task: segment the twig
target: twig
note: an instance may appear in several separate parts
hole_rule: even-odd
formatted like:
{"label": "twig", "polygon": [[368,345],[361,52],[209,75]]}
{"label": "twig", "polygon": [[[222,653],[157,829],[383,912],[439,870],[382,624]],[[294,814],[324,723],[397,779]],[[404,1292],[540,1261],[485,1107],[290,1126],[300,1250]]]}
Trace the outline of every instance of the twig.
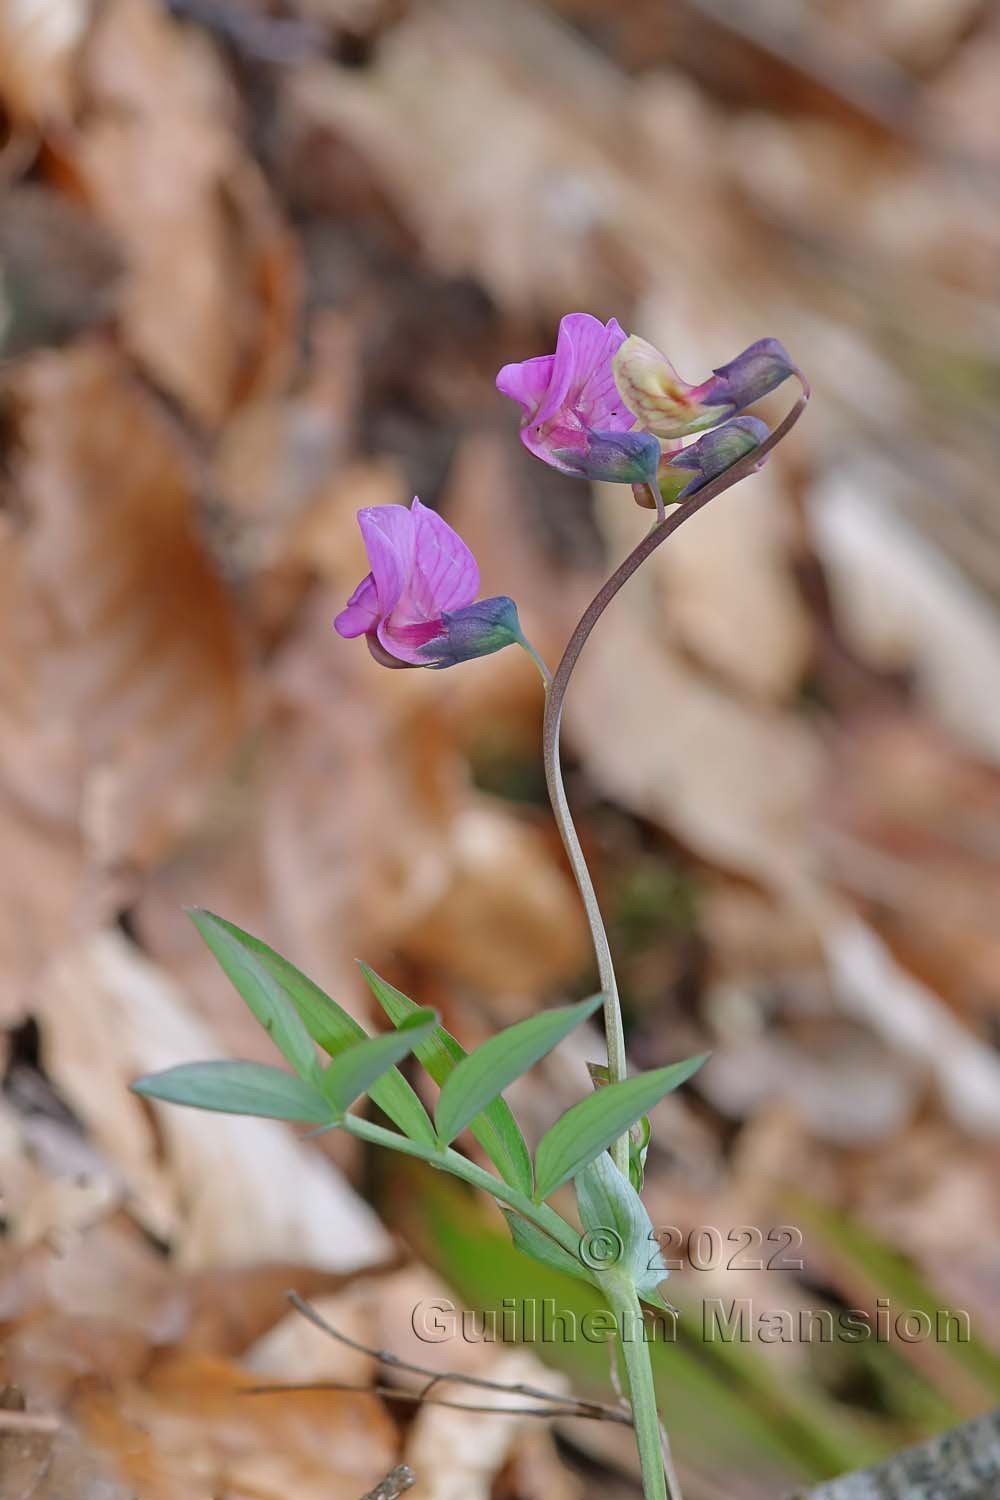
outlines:
{"label": "twig", "polygon": [[[492,1390],[503,1394],[523,1396],[552,1403],[552,1408],[546,1413],[531,1409],[530,1415],[570,1415],[602,1420],[622,1421],[622,1414],[614,1407],[588,1398],[572,1398],[572,1406],[567,1405],[567,1397],[524,1383],[507,1383],[458,1372],[443,1373],[403,1358],[391,1351],[369,1347],[337,1329],[324,1318],[315,1307],[293,1290],[287,1293],[288,1301],[299,1313],[320,1330],[352,1350],[362,1353],[389,1367],[426,1377],[428,1382],[420,1392],[404,1394],[393,1387],[387,1389],[393,1397],[423,1401],[432,1399],[427,1395],[435,1384],[448,1380],[480,1389]],[[460,1409],[492,1411],[496,1408],[476,1408],[467,1406]],[[360,1387],[364,1389],[382,1389],[375,1387]],[[284,1385],[276,1389],[290,1389]],[[436,1404],[454,1404],[441,1401]]]}
{"label": "twig", "polygon": [[[584,1400],[569,1399],[560,1404],[548,1406],[512,1406],[502,1407],[453,1401],[443,1397],[428,1396],[425,1388],[415,1392],[398,1386],[332,1381],[313,1381],[257,1385],[242,1389],[244,1395],[266,1395],[292,1392],[331,1391],[373,1394],[392,1400],[421,1405],[432,1405],[479,1414],[528,1416],[548,1419],[561,1418],[579,1418],[609,1421],[632,1427],[631,1413]],[[474,1382],[478,1384],[489,1384],[501,1394],[514,1394],[519,1388],[491,1382]],[[462,1383],[467,1378],[458,1373],[450,1372],[437,1377],[442,1381],[450,1380]]]}
{"label": "twig", "polygon": [[61,1423],[58,1417],[52,1414],[4,1410],[0,1410],[0,1432],[53,1434],[60,1430]]}
{"label": "twig", "polygon": [[412,1487],[416,1480],[416,1475],[409,1465],[403,1464],[393,1469],[376,1487],[362,1496],[360,1500],[397,1500],[402,1493]]}

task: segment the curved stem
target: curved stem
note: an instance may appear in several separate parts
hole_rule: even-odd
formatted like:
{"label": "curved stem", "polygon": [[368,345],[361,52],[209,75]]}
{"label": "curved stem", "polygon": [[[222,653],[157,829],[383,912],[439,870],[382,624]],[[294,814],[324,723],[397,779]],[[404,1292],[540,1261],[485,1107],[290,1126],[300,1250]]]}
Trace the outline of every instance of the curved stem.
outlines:
{"label": "curved stem", "polygon": [[[650,530],[605,583],[586,610],[571,637],[548,690],[543,725],[543,756],[550,803],[584,904],[604,997],[604,1016],[607,1041],[609,1080],[616,1083],[628,1076],[621,1008],[611,951],[592,880],[569,807],[562,774],[560,754],[560,728],[564,701],[574,667],[588,638],[608,606],[641,565],[677,529],[712,500],[760,468],[766,458],[795,425],[809,401],[809,389],[802,380],[803,392],[797,403],[763,443],[709,483]],[[618,1169],[628,1177],[628,1136],[618,1139],[610,1152]]]}

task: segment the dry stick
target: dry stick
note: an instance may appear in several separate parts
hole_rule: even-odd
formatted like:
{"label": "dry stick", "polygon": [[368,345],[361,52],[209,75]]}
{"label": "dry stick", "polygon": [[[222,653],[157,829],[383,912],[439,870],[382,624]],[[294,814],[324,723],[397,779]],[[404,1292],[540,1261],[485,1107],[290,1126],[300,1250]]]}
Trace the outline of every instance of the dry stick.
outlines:
{"label": "dry stick", "polygon": [[0,1434],[7,1433],[41,1434],[50,1435],[58,1432],[61,1426],[61,1421],[57,1415],[0,1409]]}
{"label": "dry stick", "polygon": [[[337,1329],[323,1317],[316,1308],[293,1290],[287,1294],[288,1300],[301,1315],[326,1334],[349,1348],[373,1358],[381,1364],[415,1374],[428,1377],[428,1384],[418,1393],[413,1393],[401,1398],[423,1400],[434,1385],[443,1380],[452,1380],[475,1388],[491,1390],[506,1394],[524,1396],[553,1403],[561,1409],[557,1412],[553,1411],[549,1415],[573,1415],[602,1420],[622,1420],[616,1408],[597,1401],[581,1398],[572,1398],[572,1409],[567,1407],[565,1396],[524,1383],[506,1383],[456,1372],[446,1374],[404,1359],[391,1351],[369,1347]],[[480,1408],[487,1411],[495,1408]],[[390,1388],[395,1396],[395,1388]]]}
{"label": "dry stick", "polygon": [[[632,1427],[632,1415],[610,1407],[596,1408],[594,1403],[569,1398],[569,1404],[546,1406],[497,1406],[459,1402],[440,1397],[427,1396],[425,1390],[413,1391],[387,1385],[320,1380],[318,1381],[266,1384],[243,1388],[244,1395],[265,1395],[295,1392],[331,1391],[374,1394],[392,1400],[421,1405],[432,1405],[479,1414],[527,1416],[545,1419],[575,1418],[609,1421]],[[466,1378],[459,1373],[451,1372],[437,1378],[462,1383]],[[490,1383],[500,1394],[516,1393],[517,1387]]]}
{"label": "dry stick", "polygon": [[[715,478],[663,520],[657,522],[610,577],[588,607],[572,635],[548,688],[543,723],[543,757],[550,802],[584,904],[598,967],[601,989],[605,996],[604,1015],[610,1082],[622,1081],[627,1075],[624,1035],[616,977],[610,947],[593,884],[568,803],[560,761],[560,730],[563,705],[570,678],[584,645],[609,604],[647,558],[688,519],[729,488],[758,470],[771,452],[790,431],[806,407],[810,393],[805,380],[799,376],[804,391],[795,406],[760,446]],[[628,1176],[628,1136],[621,1137],[612,1147],[612,1156],[622,1175]]]}
{"label": "dry stick", "polygon": [[414,1485],[416,1481],[416,1475],[409,1465],[401,1464],[395,1468],[374,1488],[361,1497],[361,1500],[399,1500],[399,1496]]}

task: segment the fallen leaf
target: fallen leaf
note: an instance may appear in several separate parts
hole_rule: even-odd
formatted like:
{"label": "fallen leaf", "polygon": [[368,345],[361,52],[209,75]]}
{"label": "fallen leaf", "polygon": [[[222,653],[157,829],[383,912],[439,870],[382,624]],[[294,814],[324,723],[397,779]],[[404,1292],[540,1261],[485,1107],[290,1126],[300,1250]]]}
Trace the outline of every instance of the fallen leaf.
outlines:
{"label": "fallen leaf", "polygon": [[805,895],[810,888],[808,840],[809,815],[825,772],[822,746],[803,718],[739,701],[689,666],[654,637],[649,610],[637,596],[641,583],[612,606],[583,651],[566,699],[566,745],[583,760],[588,776],[601,793],[671,832],[704,858],[734,872],[755,877],[777,893]]}
{"label": "fallen leaf", "polygon": [[90,25],[93,0],[8,0],[0,10],[0,96],[10,116],[40,126],[68,121],[76,107],[78,89],[76,71],[79,52]]}
{"label": "fallen leaf", "polygon": [[392,1423],[377,1398],[365,1394],[327,1391],[253,1395],[247,1389],[258,1382],[252,1374],[218,1360],[183,1356],[157,1367],[143,1380],[83,1391],[74,1405],[74,1414],[93,1450],[130,1490],[148,1500],[213,1500],[221,1494],[244,1500],[356,1500],[391,1468],[396,1456],[396,1437]]}
{"label": "fallen leaf", "polygon": [[229,1117],[153,1103],[153,1118],[127,1085],[140,1074],[219,1055],[214,1035],[195,1019],[173,982],[116,934],[101,933],[55,960],[38,987],[47,1071],[105,1155],[116,1164],[130,1188],[134,1213],[161,1238],[170,1241],[179,1265],[193,1269],[287,1259],[291,1251],[302,1263],[337,1271],[385,1260],[390,1242],[376,1217],[314,1146],[296,1140],[290,1129],[271,1120]]}
{"label": "fallen leaf", "polygon": [[244,714],[241,650],[233,607],[202,546],[196,526],[194,475],[167,419],[111,351],[95,343],[29,359],[10,376],[20,450],[13,483],[23,523],[6,531],[1,565],[6,576],[0,631],[7,645],[0,735],[8,790],[37,818],[70,829],[83,828],[93,862],[105,871],[158,858],[190,823],[236,745]]}
{"label": "fallen leaf", "polygon": [[126,345],[144,367],[204,424],[214,427],[241,402],[282,386],[292,367],[299,294],[299,269],[295,246],[280,220],[268,188],[234,131],[236,102],[218,54],[199,28],[181,25],[151,0],[115,0],[100,9],[86,54],[87,115],[70,149],[96,215],[120,245],[130,269],[122,293],[121,318]]}
{"label": "fallen leaf", "polygon": [[[776,458],[753,480],[708,506],[695,523],[682,528],[645,566],[642,586],[655,591],[664,636],[712,674],[764,702],[787,702],[794,698],[811,657],[814,631],[791,572],[795,527]],[[606,535],[623,537],[615,552],[623,555],[635,541],[635,511],[623,504],[620,486],[604,486],[602,513]]]}
{"label": "fallen leaf", "polygon": [[851,644],[868,662],[886,669],[906,669],[913,676],[916,693],[932,714],[979,754],[1000,760],[1000,718],[994,709],[1000,680],[1000,650],[993,611],[953,563],[889,504],[880,499],[877,473],[836,473],[810,491],[808,501],[810,519],[825,572],[830,580],[838,624]]}

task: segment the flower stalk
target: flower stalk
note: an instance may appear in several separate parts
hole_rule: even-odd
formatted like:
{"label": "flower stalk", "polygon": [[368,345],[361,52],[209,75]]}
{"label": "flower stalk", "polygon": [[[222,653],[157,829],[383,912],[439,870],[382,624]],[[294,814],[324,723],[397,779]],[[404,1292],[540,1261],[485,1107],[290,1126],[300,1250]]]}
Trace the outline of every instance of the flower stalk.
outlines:
{"label": "flower stalk", "polygon": [[[561,765],[560,736],[563,708],[572,674],[588,638],[610,603],[648,557],[682,525],[714,499],[756,471],[797,422],[809,401],[809,388],[802,379],[802,394],[795,405],[767,438],[730,467],[710,481],[651,528],[600,589],[583,614],[568,643],[547,691],[543,727],[543,756],[547,787],[553,813],[582,899],[592,939],[604,1003],[609,1082],[623,1082],[627,1074],[623,1020],[612,954],[592,879],[569,806]],[[612,1160],[624,1176],[628,1177],[628,1136],[622,1136],[611,1149]]]}

